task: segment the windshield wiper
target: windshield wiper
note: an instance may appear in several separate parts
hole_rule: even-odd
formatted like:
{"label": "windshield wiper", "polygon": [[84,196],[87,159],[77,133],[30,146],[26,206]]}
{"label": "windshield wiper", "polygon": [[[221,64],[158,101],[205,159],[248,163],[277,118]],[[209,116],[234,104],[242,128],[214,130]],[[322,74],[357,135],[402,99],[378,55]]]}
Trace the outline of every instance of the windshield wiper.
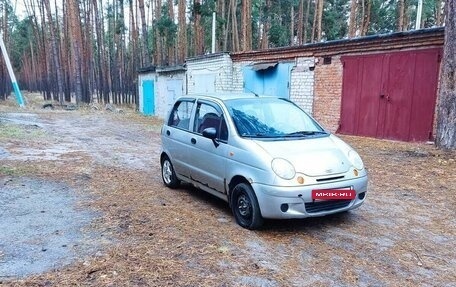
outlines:
{"label": "windshield wiper", "polygon": [[289,133],[283,136],[287,137],[291,137],[308,136],[320,134],[327,134],[327,132],[323,131],[297,131],[295,132]]}
{"label": "windshield wiper", "polygon": [[240,135],[243,137],[252,138],[273,138],[278,137],[277,135],[261,133],[257,133],[255,134],[244,134]]}

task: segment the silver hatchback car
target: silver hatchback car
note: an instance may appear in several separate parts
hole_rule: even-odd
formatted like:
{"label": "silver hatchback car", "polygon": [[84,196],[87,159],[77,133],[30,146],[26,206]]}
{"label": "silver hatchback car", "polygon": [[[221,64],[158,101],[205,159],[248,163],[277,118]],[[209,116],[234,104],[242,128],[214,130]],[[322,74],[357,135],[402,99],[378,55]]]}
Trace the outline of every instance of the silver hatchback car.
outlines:
{"label": "silver hatchback car", "polygon": [[191,95],[177,99],[161,130],[162,149],[161,156],[162,177],[165,185],[171,188],[177,188],[181,182],[189,183],[228,202],[238,224],[245,228],[254,229],[261,227],[264,218],[286,219],[322,216],[358,208],[365,201],[368,179],[366,170],[358,153],[339,138],[323,129],[316,121],[296,105],[287,100],[273,97],[261,97],[251,94],[231,94],[224,95],[204,96]]}

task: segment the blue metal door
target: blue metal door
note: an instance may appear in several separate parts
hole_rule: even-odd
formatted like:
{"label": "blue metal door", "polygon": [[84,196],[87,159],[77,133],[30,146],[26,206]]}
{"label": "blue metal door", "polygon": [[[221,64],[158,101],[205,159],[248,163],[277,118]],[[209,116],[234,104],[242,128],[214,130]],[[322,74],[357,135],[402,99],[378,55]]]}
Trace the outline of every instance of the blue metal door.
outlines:
{"label": "blue metal door", "polygon": [[146,80],[144,81],[143,82],[143,111],[144,115],[154,115],[155,113],[154,92],[154,81],[152,80]]}
{"label": "blue metal door", "polygon": [[278,65],[269,67],[265,69],[259,70],[255,70],[248,66],[243,68],[244,86],[244,92],[253,92],[258,94],[262,94],[270,96],[274,96],[284,98],[289,98],[290,90],[290,74],[293,64],[287,63],[279,63]]}
{"label": "blue metal door", "polygon": [[263,88],[263,82],[262,74],[254,70],[249,67],[245,67],[243,68],[244,88],[244,92],[252,92],[258,94],[263,94],[264,89]]}

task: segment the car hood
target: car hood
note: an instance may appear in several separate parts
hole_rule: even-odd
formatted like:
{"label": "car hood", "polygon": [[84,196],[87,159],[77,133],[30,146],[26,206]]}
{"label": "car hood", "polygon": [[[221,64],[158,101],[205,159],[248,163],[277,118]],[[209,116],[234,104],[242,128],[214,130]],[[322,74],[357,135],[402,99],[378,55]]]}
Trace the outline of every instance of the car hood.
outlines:
{"label": "car hood", "polygon": [[328,176],[348,172],[351,166],[351,164],[346,155],[330,137],[322,137],[320,138],[303,139],[297,140],[273,141],[263,141],[255,140],[256,144],[266,151],[273,158],[282,158],[287,160],[292,163],[297,173],[302,173],[309,176]]}

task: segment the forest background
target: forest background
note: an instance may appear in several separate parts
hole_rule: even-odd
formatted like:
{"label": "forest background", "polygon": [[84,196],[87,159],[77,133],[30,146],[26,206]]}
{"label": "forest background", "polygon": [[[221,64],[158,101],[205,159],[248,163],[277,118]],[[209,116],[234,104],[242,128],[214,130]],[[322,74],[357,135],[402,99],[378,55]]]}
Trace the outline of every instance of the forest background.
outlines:
{"label": "forest background", "polygon": [[[418,0],[224,0],[20,0],[0,0],[0,27],[21,89],[42,93],[45,100],[54,100],[59,102],[133,104],[137,103],[137,70],[143,67],[154,66],[170,66],[183,64],[186,58],[211,53],[211,31],[213,12],[216,16],[215,51],[234,52],[255,50],[296,45],[415,29]],[[445,0],[424,0],[420,28],[438,27],[445,23]],[[4,61],[0,59],[0,102],[10,95],[11,85]]]}

